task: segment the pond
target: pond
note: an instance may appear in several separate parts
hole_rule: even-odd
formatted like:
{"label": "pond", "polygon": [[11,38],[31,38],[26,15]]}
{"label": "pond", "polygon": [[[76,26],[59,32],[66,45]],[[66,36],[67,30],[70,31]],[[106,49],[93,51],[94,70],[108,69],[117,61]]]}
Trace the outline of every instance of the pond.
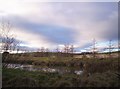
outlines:
{"label": "pond", "polygon": [[22,64],[9,64],[3,63],[4,66],[5,64],[7,68],[19,69],[23,70],[34,71],[40,71],[54,73],[58,73],[62,74],[69,73],[75,73],[73,74],[81,75],[83,72],[83,70],[78,69],[74,68],[62,67],[53,67],[49,68],[51,67],[48,67],[44,66],[46,67],[32,65]]}

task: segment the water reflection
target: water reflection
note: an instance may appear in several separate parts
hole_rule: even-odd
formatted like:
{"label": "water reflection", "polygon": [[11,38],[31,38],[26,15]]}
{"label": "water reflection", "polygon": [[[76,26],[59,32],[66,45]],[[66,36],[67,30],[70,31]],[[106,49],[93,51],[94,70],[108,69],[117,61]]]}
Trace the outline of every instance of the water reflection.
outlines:
{"label": "water reflection", "polygon": [[[81,70],[75,69],[71,69],[63,67],[50,68],[46,67],[37,66],[31,65],[27,65],[23,64],[25,65],[19,64],[7,64],[7,68],[19,69],[31,71],[41,71],[54,73],[58,73],[62,74],[69,73],[73,73],[79,75],[80,75],[84,72]],[[3,63],[3,65],[4,65],[4,64]]]}

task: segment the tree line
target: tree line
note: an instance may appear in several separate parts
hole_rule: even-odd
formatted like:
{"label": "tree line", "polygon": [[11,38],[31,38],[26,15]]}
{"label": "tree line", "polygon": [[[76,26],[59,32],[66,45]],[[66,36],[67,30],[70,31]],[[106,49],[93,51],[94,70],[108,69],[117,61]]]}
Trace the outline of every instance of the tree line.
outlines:
{"label": "tree line", "polygon": [[[12,27],[12,26],[9,21],[5,22],[6,21],[2,21],[0,25],[0,41],[1,39],[0,44],[0,51],[4,53],[5,52],[9,52],[16,51],[17,54],[19,51],[25,52],[23,53],[30,52],[30,50],[28,49],[22,48],[21,50],[20,44],[21,42],[17,40],[16,40],[15,36],[16,38],[15,34],[11,33]],[[63,49],[62,50],[57,47],[55,50],[55,52],[59,53],[63,52],[62,53],[68,54],[70,53],[72,54],[76,52],[74,45],[69,45],[65,44]],[[92,51],[94,58],[96,54],[97,53],[99,52],[96,45],[97,43],[95,39],[94,38],[92,47],[91,49],[91,53]],[[111,55],[112,50],[115,49],[114,45],[112,44],[112,40],[109,40],[109,46],[103,49],[104,50],[109,50],[109,55]],[[51,52],[50,49],[42,47],[38,49],[37,48],[36,52],[42,52],[40,53],[48,52],[46,53]]]}

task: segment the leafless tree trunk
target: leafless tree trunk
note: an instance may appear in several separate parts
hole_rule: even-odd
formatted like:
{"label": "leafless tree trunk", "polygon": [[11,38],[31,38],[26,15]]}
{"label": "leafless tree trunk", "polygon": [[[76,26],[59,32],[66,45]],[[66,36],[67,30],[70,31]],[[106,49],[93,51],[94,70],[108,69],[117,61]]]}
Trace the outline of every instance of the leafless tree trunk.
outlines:
{"label": "leafless tree trunk", "polygon": [[57,47],[56,49],[57,57],[60,57],[60,49]]}
{"label": "leafless tree trunk", "polygon": [[51,51],[47,48],[45,50],[46,52],[46,56],[49,57],[49,51]]}
{"label": "leafless tree trunk", "polygon": [[112,42],[112,40],[109,40],[109,49],[108,47],[109,51],[109,58],[113,57],[111,55],[111,53],[114,48]]}
{"label": "leafless tree trunk", "polygon": [[97,50],[96,45],[97,43],[95,39],[93,39],[93,58],[95,59],[96,58],[96,54]]}
{"label": "leafless tree trunk", "polygon": [[71,45],[70,50],[71,54],[72,52],[72,58],[74,54],[73,55],[74,51],[74,45]]}
{"label": "leafless tree trunk", "polygon": [[9,21],[7,22],[2,21],[0,25],[0,29],[1,33],[0,31],[1,35],[0,33],[2,42],[1,49],[1,51],[6,52],[8,52],[14,50],[14,49],[17,44],[16,43],[14,34],[11,33],[11,29],[12,27]]}
{"label": "leafless tree trunk", "polygon": [[41,47],[42,58],[43,57],[44,57],[45,48],[43,47]]}
{"label": "leafless tree trunk", "polygon": [[112,45],[111,44],[111,40],[109,40],[109,56],[111,59],[111,51]]}
{"label": "leafless tree trunk", "polygon": [[3,52],[3,53],[2,57],[3,61],[8,59],[9,53],[10,52],[14,51],[16,48],[18,44],[16,40],[15,39],[15,35],[11,33],[12,26],[9,21],[2,20],[0,24],[0,34],[1,44],[1,48],[0,46],[1,50],[0,48],[1,52]]}
{"label": "leafless tree trunk", "polygon": [[70,51],[69,46],[70,45],[64,45],[65,47],[64,48],[64,52],[66,55],[67,58]]}

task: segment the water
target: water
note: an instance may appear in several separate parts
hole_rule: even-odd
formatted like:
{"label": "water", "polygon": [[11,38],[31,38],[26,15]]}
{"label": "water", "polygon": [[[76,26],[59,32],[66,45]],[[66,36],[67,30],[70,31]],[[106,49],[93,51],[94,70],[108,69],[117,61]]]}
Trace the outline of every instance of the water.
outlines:
{"label": "water", "polygon": [[[68,69],[67,67],[67,69],[63,67],[54,68],[44,67],[31,65],[27,65],[23,64],[25,65],[19,64],[7,64],[7,68],[19,69],[23,70],[34,71],[41,71],[53,73],[58,73],[62,74],[69,73],[73,73],[79,75],[80,75],[84,72],[81,70],[74,70],[76,69],[72,70],[74,69]],[[3,63],[3,65],[4,65],[4,64]]]}

